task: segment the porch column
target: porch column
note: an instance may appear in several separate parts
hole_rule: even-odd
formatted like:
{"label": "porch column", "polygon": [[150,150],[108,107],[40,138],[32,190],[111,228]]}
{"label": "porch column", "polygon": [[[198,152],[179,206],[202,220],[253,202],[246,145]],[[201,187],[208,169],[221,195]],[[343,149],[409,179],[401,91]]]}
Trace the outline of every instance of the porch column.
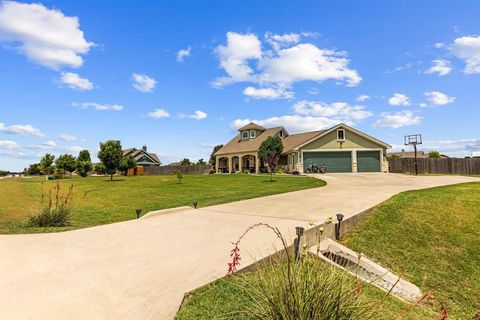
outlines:
{"label": "porch column", "polygon": [[233,157],[229,157],[228,159],[229,173],[232,173],[233,167]]}
{"label": "porch column", "polygon": [[257,174],[261,173],[259,172],[260,166],[260,160],[258,156],[258,153],[255,157],[255,173]]}
{"label": "porch column", "polygon": [[353,151],[352,149],[352,172],[354,173],[358,172],[357,163],[357,152],[355,148]]}
{"label": "porch column", "polygon": [[239,155],[238,157],[239,161],[239,172],[242,173],[242,156]]}
{"label": "porch column", "polygon": [[219,162],[220,158],[221,157],[217,156],[215,157],[216,163],[215,169],[216,173],[219,173],[219,168],[220,160]]}

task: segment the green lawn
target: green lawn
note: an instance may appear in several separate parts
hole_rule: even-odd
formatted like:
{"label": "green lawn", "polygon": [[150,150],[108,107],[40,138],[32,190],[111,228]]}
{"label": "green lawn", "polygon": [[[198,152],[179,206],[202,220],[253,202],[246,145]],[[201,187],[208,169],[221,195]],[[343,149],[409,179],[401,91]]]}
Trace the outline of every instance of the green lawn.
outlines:
{"label": "green lawn", "polygon": [[[308,177],[294,176],[276,176],[274,182],[269,182],[270,175],[185,175],[181,184],[177,184],[176,177],[172,176],[151,176],[117,177],[113,182],[109,181],[109,177],[93,177],[58,180],[64,192],[70,184],[74,185],[75,194],[74,209],[70,226],[65,228],[34,228],[25,226],[28,216],[36,212],[40,206],[41,196],[41,184],[42,178],[12,178],[0,180],[0,233],[24,233],[62,231],[127,220],[136,218],[135,209],[140,207],[144,213],[149,211],[191,205],[193,200],[197,200],[200,207],[263,196],[304,189],[325,186],[324,181]],[[55,185],[56,181],[45,182],[44,189],[47,190]],[[86,200],[82,199],[85,192],[87,192]]]}
{"label": "green lawn", "polygon": [[[450,319],[472,319],[480,305],[480,182],[463,184],[402,193],[379,205],[369,217],[345,237],[342,242],[353,249],[386,266],[414,283],[431,296],[428,300],[411,309],[405,304],[393,297],[388,297],[374,319],[394,319],[401,313],[400,319],[422,320],[439,318],[441,305],[447,306]],[[229,312],[248,302],[248,298],[239,294],[238,280],[235,276],[219,280],[194,292],[178,315],[178,319],[186,320],[190,319],[227,318]],[[365,297],[373,302],[380,301],[385,297],[379,289],[365,293]],[[251,319],[248,314],[243,319]]]}
{"label": "green lawn", "polygon": [[354,250],[362,252],[368,256],[400,274],[417,285],[425,292],[430,292],[433,297],[430,301],[431,308],[438,310],[441,304],[445,305],[449,312],[449,319],[471,319],[480,307],[480,183],[468,183],[458,185],[434,188],[425,190],[404,192],[387,201],[375,209],[374,213],[364,222],[355,228],[342,242]]}

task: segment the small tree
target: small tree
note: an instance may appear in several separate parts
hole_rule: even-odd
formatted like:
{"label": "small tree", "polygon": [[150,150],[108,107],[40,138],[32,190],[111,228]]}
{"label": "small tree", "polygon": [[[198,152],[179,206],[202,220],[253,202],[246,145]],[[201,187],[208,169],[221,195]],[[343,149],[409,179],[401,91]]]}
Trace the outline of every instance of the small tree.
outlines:
{"label": "small tree", "polygon": [[212,168],[217,169],[216,166],[216,158],[214,154],[223,147],[223,144],[219,145],[217,145],[214,147],[209,160],[209,163]]}
{"label": "small tree", "polygon": [[121,143],[119,140],[109,140],[103,143],[100,143],[100,150],[98,153],[98,157],[105,167],[106,173],[110,175],[112,182],[113,176],[119,168],[123,157],[123,153]]}
{"label": "small tree", "polygon": [[94,168],[95,173],[99,175],[102,174],[100,175],[104,175],[106,174],[105,165],[104,167],[103,163],[99,163],[95,165]]}
{"label": "small tree", "polygon": [[90,154],[88,150],[81,150],[76,160],[76,173],[82,177],[87,177],[88,173],[92,171],[93,167],[91,161],[91,159]]}
{"label": "small tree", "polygon": [[196,164],[197,165],[202,165],[203,166],[207,164],[204,160],[203,158],[202,158],[198,160]]}
{"label": "small tree", "polygon": [[441,158],[441,154],[437,151],[431,151],[428,153],[429,157],[430,158]]}
{"label": "small tree", "polygon": [[34,164],[30,164],[29,167],[24,170],[24,173],[27,175],[40,175],[39,164],[35,163]]}
{"label": "small tree", "polygon": [[177,180],[177,183],[180,184],[183,178],[183,174],[180,168],[176,168],[174,172],[175,172]]}
{"label": "small tree", "polygon": [[271,178],[270,181],[273,181],[273,174],[277,166],[279,158],[283,151],[283,143],[280,137],[277,136],[273,137],[271,136],[262,142],[258,151],[258,155],[261,160],[267,163],[271,174]]}
{"label": "small tree", "polygon": [[193,165],[193,163],[189,160],[191,159],[185,158],[184,159],[180,161],[180,165],[189,166]]}
{"label": "small tree", "polygon": [[137,163],[135,159],[131,156],[127,157],[124,157],[121,162],[119,169],[124,175],[127,175],[130,168],[135,168],[137,167]]}
{"label": "small tree", "polygon": [[67,172],[69,173],[69,174],[75,170],[75,157],[69,154],[64,154],[59,156],[59,157],[55,159],[55,163],[57,170],[64,171],[59,173]]}
{"label": "small tree", "polygon": [[47,154],[44,155],[40,161],[38,168],[40,173],[45,175],[52,174],[54,170],[53,164],[54,162],[55,157],[52,155],[47,153]]}

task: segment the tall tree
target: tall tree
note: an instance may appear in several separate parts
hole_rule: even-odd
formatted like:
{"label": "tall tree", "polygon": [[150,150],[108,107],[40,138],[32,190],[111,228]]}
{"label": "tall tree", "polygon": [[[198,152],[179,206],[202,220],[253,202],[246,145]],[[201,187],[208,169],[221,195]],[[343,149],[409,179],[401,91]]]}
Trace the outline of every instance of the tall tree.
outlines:
{"label": "tall tree", "polygon": [[77,158],[76,163],[76,173],[82,177],[86,177],[87,176],[89,172],[91,172],[93,168],[89,151],[87,150],[81,150]]}
{"label": "tall tree", "polygon": [[40,172],[41,173],[45,175],[52,174],[54,169],[53,165],[55,157],[55,156],[48,153],[44,155],[40,161],[38,168]]}
{"label": "tall tree", "polygon": [[276,136],[271,136],[262,142],[258,151],[258,155],[261,160],[267,163],[271,174],[271,178],[270,181],[273,181],[273,173],[277,166],[279,158],[283,151],[283,143],[280,137]]}
{"label": "tall tree", "polygon": [[75,157],[69,154],[63,154],[61,155],[55,159],[55,164],[57,169],[61,170],[61,171],[70,173],[74,171],[75,169]]}
{"label": "tall tree", "polygon": [[189,160],[191,159],[185,158],[184,159],[180,161],[180,165],[187,166],[191,166],[192,164],[193,163]]}
{"label": "tall tree", "polygon": [[197,165],[206,165],[207,164],[204,160],[203,158],[202,158],[198,160],[196,164]]}
{"label": "tall tree", "polygon": [[27,175],[40,175],[39,164],[35,163],[34,164],[30,164],[29,167],[24,170],[24,173]]}
{"label": "tall tree", "polygon": [[119,168],[123,157],[123,153],[121,143],[119,140],[109,140],[102,143],[100,143],[100,150],[97,155],[98,157],[105,167],[106,173],[110,175],[112,182],[113,176]]}
{"label": "tall tree", "polygon": [[209,163],[212,168],[217,169],[215,168],[216,164],[216,160],[214,154],[223,147],[223,144],[219,144],[221,145],[217,145],[214,147],[209,160]]}

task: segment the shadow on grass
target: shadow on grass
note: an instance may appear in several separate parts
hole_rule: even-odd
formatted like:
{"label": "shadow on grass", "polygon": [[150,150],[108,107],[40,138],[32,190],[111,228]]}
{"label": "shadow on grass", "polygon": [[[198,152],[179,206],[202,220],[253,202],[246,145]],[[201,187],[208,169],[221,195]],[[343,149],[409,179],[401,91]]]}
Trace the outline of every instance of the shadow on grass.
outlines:
{"label": "shadow on grass", "polygon": [[104,180],[104,182],[118,182],[125,181],[125,179],[112,179],[114,180],[107,179],[109,180]]}

